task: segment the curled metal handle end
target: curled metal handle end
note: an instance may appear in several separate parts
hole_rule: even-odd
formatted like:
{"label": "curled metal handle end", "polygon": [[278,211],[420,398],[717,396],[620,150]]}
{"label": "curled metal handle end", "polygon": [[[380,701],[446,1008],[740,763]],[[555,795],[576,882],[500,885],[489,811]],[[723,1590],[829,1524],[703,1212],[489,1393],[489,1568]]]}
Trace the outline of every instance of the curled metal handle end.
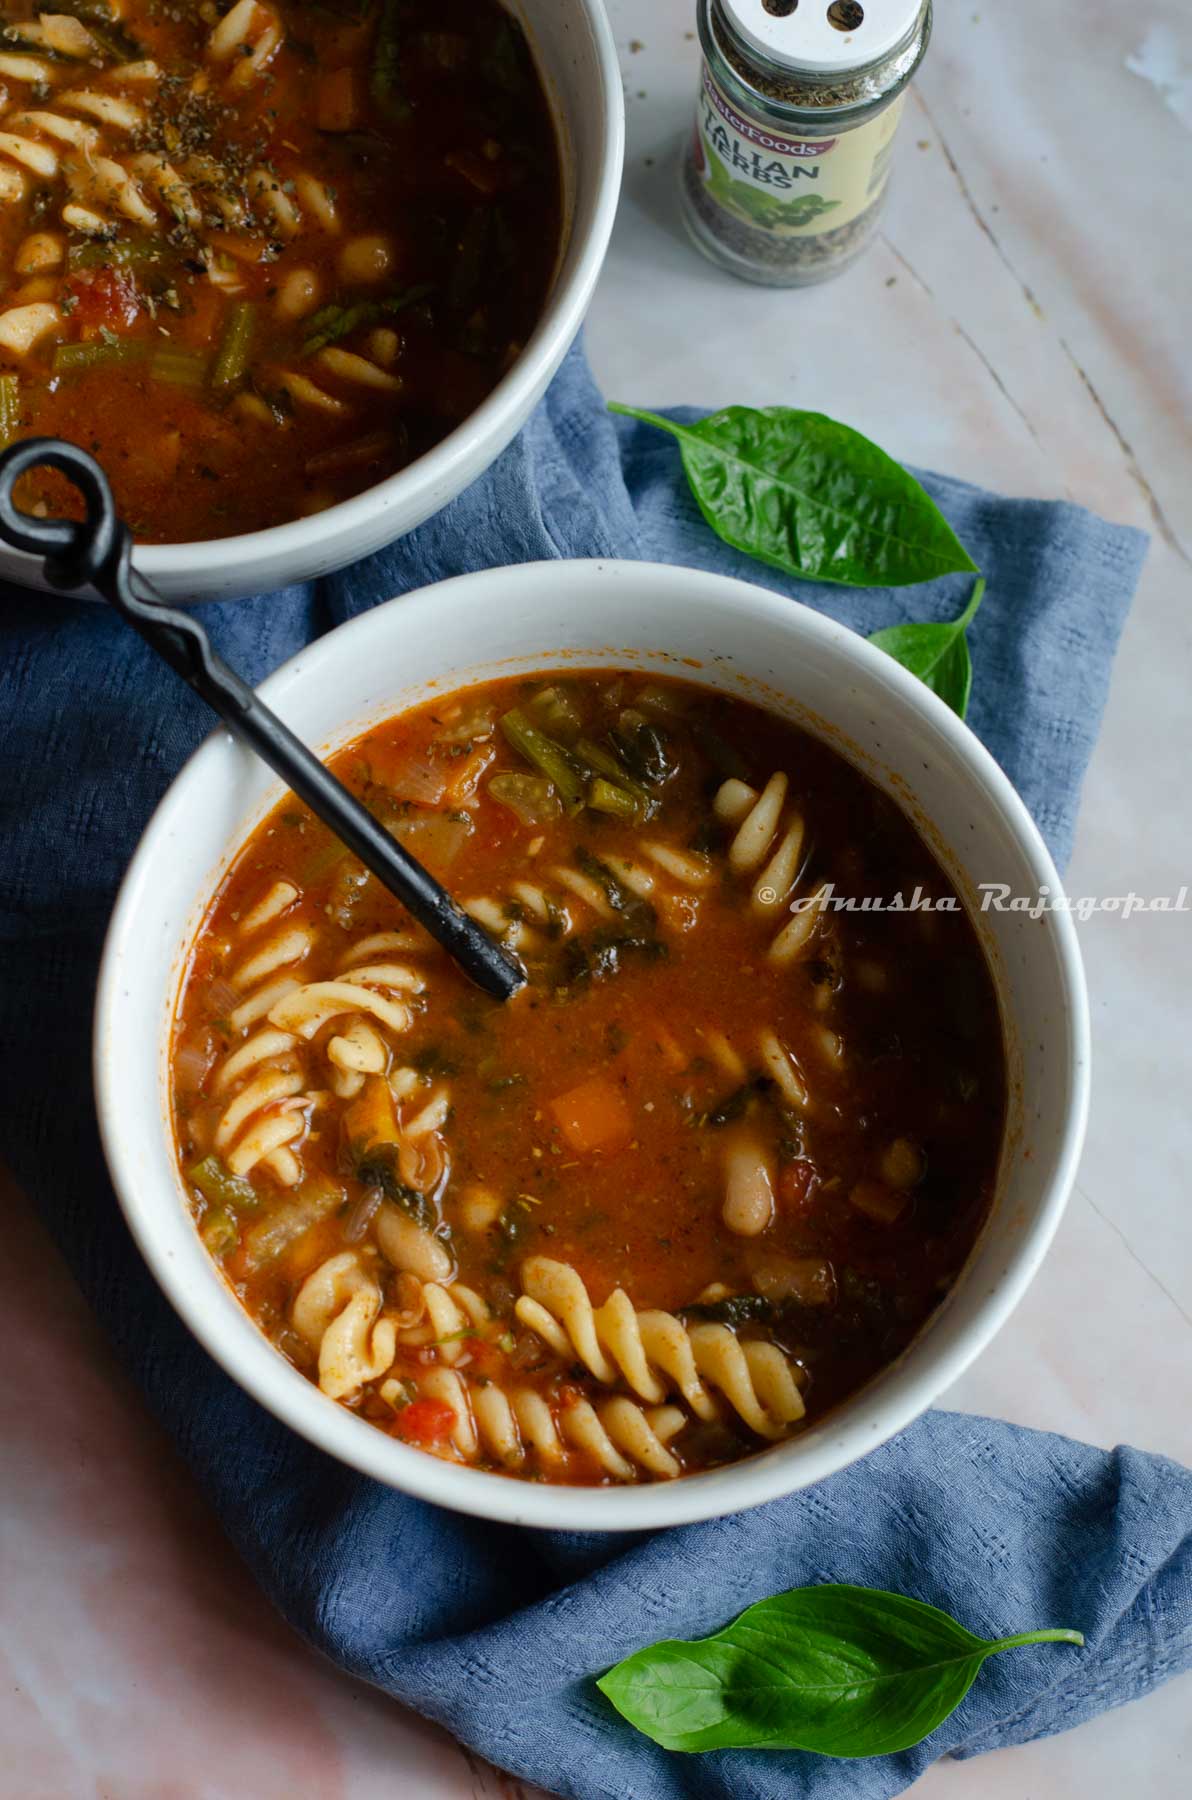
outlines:
{"label": "curled metal handle end", "polygon": [[[111,489],[99,463],[84,449],[58,439],[36,438],[20,442],[0,454],[0,537],[12,546],[42,559],[46,579],[59,590],[93,587],[141,636],[287,783],[408,908],[484,991],[500,1000],[511,998],[525,982],[525,973],[383,827],[219,656],[198,620],[170,606],[131,565],[132,536],[117,514]],[[39,466],[52,466],[76,486],[85,504],[84,520],[40,518],[19,508],[14,493],[20,478]]]}
{"label": "curled metal handle end", "polygon": [[[118,516],[108,480],[98,462],[84,449],[59,439],[34,438],[17,443],[0,454],[0,535],[12,546],[42,558],[46,579],[56,588],[68,591],[89,586],[105,591],[129,556],[131,541],[128,531]],[[23,476],[39,466],[50,466],[65,476],[79,491],[86,507],[83,521],[37,517],[18,507],[14,490]]]}

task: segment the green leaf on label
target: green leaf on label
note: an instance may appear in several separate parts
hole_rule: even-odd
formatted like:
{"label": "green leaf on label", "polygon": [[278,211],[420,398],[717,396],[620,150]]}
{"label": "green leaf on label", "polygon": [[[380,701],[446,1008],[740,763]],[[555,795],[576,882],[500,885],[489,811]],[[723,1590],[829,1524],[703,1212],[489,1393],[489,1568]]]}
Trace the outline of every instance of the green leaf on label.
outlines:
{"label": "green leaf on label", "polygon": [[979,572],[935,503],[911,475],[862,434],[821,414],[782,407],[762,409],[732,406],[693,424],[681,424],[650,412],[613,403],[610,410],[656,426],[678,439],[686,474],[705,519],[724,541],[751,556],[795,576],[855,586],[906,585],[954,572]]}
{"label": "green leaf on label", "polygon": [[972,684],[972,666],[966,631],[981,602],[986,586],[984,579],[978,579],[965,609],[959,618],[949,623],[909,623],[883,629],[871,635],[868,641],[883,650],[927,685],[963,719],[966,715]]}
{"label": "green leaf on label", "polygon": [[735,179],[730,175],[715,150],[705,144],[705,157],[707,168],[707,184],[716,201],[746,221],[765,229],[780,227],[796,228],[809,224],[842,204],[835,200],[826,200],[818,193],[808,193],[791,198],[778,191],[752,185]]}
{"label": "green leaf on label", "polygon": [[962,1701],[986,1658],[1009,1648],[1054,1642],[1083,1645],[1083,1635],[1067,1628],[1032,1631],[997,1640],[980,1639],[936,1607],[895,1594],[853,1586],[830,1584],[789,1591],[753,1605],[720,1632],[703,1640],[663,1642],[635,1653],[611,1669],[596,1684],[629,1723],[666,1749],[691,1752],[725,1749],[797,1749],[844,1759],[884,1755],[907,1749],[934,1731]]}

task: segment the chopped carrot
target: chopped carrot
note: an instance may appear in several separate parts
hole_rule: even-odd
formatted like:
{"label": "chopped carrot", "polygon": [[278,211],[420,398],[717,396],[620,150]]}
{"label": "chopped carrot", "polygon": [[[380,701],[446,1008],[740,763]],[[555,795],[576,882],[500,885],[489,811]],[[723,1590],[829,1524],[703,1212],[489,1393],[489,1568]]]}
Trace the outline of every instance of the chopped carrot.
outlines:
{"label": "chopped carrot", "polygon": [[447,792],[451,800],[457,804],[473,798],[479,781],[496,754],[493,744],[481,744],[468,756],[448,779]]}
{"label": "chopped carrot", "polygon": [[345,1142],[366,1152],[376,1146],[397,1144],[399,1136],[392,1094],[387,1082],[382,1075],[368,1076],[359,1095],[348,1108],[343,1117],[343,1133]]}
{"label": "chopped carrot", "polygon": [[605,1077],[597,1076],[550,1102],[550,1108],[570,1146],[580,1152],[621,1148],[630,1140],[633,1128],[629,1109],[621,1092]]}

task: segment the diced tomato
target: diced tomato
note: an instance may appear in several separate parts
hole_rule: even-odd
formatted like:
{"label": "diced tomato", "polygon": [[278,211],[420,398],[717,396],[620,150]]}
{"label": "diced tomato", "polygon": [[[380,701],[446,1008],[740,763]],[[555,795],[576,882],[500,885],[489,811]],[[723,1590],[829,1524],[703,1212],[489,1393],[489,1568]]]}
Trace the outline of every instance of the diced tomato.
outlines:
{"label": "diced tomato", "polygon": [[78,271],[69,278],[67,287],[75,302],[72,313],[80,328],[81,338],[88,339],[97,337],[103,329],[118,331],[127,330],[136,322],[140,309],[140,299],[134,278],[125,270],[117,268],[103,268],[92,271],[88,270]]}
{"label": "diced tomato", "polygon": [[452,1407],[444,1402],[429,1398],[421,1398],[410,1403],[398,1414],[393,1427],[394,1433],[408,1442],[421,1445],[441,1442],[448,1438],[455,1426],[456,1416]]}
{"label": "diced tomato", "polygon": [[783,1164],[779,1171],[777,1187],[779,1203],[789,1209],[797,1210],[807,1204],[819,1184],[819,1175],[814,1163],[807,1158],[799,1158]]}
{"label": "diced tomato", "polygon": [[621,1092],[605,1077],[597,1076],[550,1102],[550,1108],[570,1146],[581,1153],[622,1148],[632,1136],[633,1126],[629,1108]]}
{"label": "diced tomato", "polygon": [[465,1339],[469,1367],[472,1372],[490,1381],[498,1381],[507,1376],[509,1367],[506,1355],[496,1344],[477,1338]]}

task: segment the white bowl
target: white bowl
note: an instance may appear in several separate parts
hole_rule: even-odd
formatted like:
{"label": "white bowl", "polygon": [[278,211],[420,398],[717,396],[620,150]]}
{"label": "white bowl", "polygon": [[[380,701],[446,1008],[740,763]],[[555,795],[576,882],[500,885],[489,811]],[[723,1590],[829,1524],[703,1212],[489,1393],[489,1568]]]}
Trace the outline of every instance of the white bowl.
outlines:
{"label": "white bowl", "polygon": [[[667,1483],[607,1490],[546,1486],[452,1465],[400,1443],[326,1398],[275,1351],[234,1299],[197,1237],[174,1160],[167,1109],[168,1035],[188,951],[213,892],[232,858],[282,792],[278,780],[220,729],[200,748],[161,802],[128,871],[110,927],[98,989],[94,1070],[104,1144],[116,1190],[139,1246],[174,1307],[225,1370],[280,1419],[349,1466],[431,1502],[498,1520],[578,1530],[662,1527],[746,1508],[829,1476],[908,1424],[965,1370],[1004,1322],[1032,1279],[1061,1216],[1083,1139],[1088,1093],[1088,1005],[1074,927],[1068,913],[977,912],[976,921],[995,976],[1006,1032],[1010,1080],[1010,1120],[992,1216],[949,1300],[901,1359],[835,1412],[793,1439],[733,1466]],[[657,669],[756,700],[830,740],[915,818],[963,897],[978,906],[977,882],[1006,882],[1014,896],[1061,890],[1054,866],[1022,802],[977,738],[919,682],[853,633],[780,596],[719,576],[636,562],[555,562],[476,573],[383,605],[320,639],[268,679],[261,693],[303,739],[327,753],[405,707],[478,680],[544,669],[631,666]]]}
{"label": "white bowl", "polygon": [[[527,30],[555,117],[564,174],[564,244],[546,310],[516,363],[482,404],[438,445],[403,470],[353,498],[310,517],[244,535],[191,543],[137,547],[133,565],[169,599],[188,600],[231,598],[267,591],[337,570],[397,539],[446,505],[492,464],[521,428],[546,389],[581,326],[605,257],[618,201],[624,154],[624,100],[616,49],[602,0],[505,0]],[[39,560],[0,544],[0,576],[30,587],[45,588]]]}

